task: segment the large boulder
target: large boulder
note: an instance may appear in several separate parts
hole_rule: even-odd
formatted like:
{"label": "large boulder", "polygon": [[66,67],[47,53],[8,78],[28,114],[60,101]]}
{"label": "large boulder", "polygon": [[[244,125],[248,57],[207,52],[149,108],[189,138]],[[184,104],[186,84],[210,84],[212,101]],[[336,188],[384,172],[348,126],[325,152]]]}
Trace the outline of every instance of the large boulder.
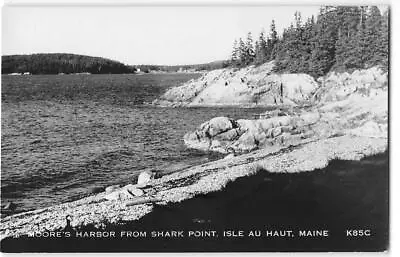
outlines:
{"label": "large boulder", "polygon": [[135,198],[135,196],[131,194],[126,190],[121,190],[122,189],[106,194],[104,197],[104,199],[111,201],[123,201]]}
{"label": "large boulder", "polygon": [[137,185],[129,184],[125,186],[124,185],[123,190],[126,190],[131,194],[135,196],[142,196],[144,194],[143,190],[137,187]]}
{"label": "large boulder", "polygon": [[226,117],[216,117],[207,122],[203,123],[200,127],[200,130],[204,131],[207,134],[211,137],[213,137],[219,134],[227,131],[232,129],[236,127],[236,123],[233,120]]}
{"label": "large boulder", "polygon": [[205,133],[197,131],[193,131],[195,132],[190,132],[185,134],[183,139],[185,144],[186,145],[190,148],[204,151],[208,151],[211,145],[211,141],[209,137],[205,136]]}
{"label": "large boulder", "polygon": [[249,132],[244,133],[239,139],[230,146],[230,150],[231,149],[235,152],[246,152],[251,151],[258,148],[258,141],[255,139],[254,134],[248,131]]}
{"label": "large boulder", "polygon": [[137,184],[138,185],[145,185],[149,183],[147,182],[150,182],[154,175],[153,172],[149,171],[144,171],[140,173],[138,177]]}

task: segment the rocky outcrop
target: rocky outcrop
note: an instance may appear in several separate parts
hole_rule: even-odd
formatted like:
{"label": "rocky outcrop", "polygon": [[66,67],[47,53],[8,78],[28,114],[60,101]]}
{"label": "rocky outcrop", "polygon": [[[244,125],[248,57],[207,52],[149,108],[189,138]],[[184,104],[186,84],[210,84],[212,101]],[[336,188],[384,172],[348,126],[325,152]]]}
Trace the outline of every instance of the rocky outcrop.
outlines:
{"label": "rocky outcrop", "polygon": [[313,97],[314,99],[322,104],[329,102],[335,102],[347,99],[350,95],[372,96],[380,93],[380,91],[387,89],[388,79],[388,73],[376,66],[369,69],[360,70],[356,70],[352,73],[344,72],[343,73],[331,72],[327,76],[319,78],[318,80],[321,84],[320,88],[315,93]]}
{"label": "rocky outcrop", "polygon": [[191,107],[198,106],[266,106],[287,105],[291,106],[303,103],[309,101],[318,87],[318,83],[310,76],[306,74],[273,74],[272,70],[274,66],[274,62],[270,62],[257,67],[252,66],[239,69],[235,68],[229,68],[211,71],[205,74],[198,79],[190,81],[180,86],[169,89],[163,96],[153,102],[153,104],[161,106],[187,106]]}
{"label": "rocky outcrop", "polygon": [[[292,108],[285,111],[281,110],[270,111],[261,115],[259,119],[253,120],[233,120],[226,117],[218,117],[204,123],[193,132],[187,133],[184,137],[185,144],[189,147],[209,151],[214,151],[223,153],[238,152],[242,153],[261,148],[280,146],[287,146],[300,143],[306,140],[326,138],[339,134],[347,134],[355,136],[362,136],[387,138],[388,100],[388,92],[387,73],[376,67],[367,70],[355,71],[351,74],[345,74],[331,73],[320,80],[322,86],[315,93],[313,97],[313,105],[303,108]],[[210,127],[223,127],[210,133]]]}
{"label": "rocky outcrop", "polygon": [[[255,149],[278,144],[282,145],[291,143],[295,140],[303,139],[309,137],[314,134],[309,130],[305,130],[305,127],[316,123],[320,118],[319,113],[306,113],[302,115],[292,116],[280,116],[272,117],[267,119],[249,120],[240,119],[235,121],[225,117],[218,117],[204,123],[194,132],[188,133],[183,137],[186,145],[191,148],[195,148],[200,150],[213,151],[224,153],[232,152],[237,153],[249,152]],[[219,121],[224,121],[230,126],[225,126],[223,130],[218,130],[213,133],[209,133],[209,128],[215,126],[220,126]]]}

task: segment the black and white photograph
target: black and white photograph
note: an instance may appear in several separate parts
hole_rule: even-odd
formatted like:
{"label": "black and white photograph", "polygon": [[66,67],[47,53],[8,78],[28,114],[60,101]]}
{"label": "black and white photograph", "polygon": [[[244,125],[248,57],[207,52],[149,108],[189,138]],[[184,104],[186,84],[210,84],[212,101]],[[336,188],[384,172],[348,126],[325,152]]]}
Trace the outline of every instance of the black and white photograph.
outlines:
{"label": "black and white photograph", "polygon": [[61,4],[10,1],[2,6],[1,107],[1,217],[0,228],[1,252],[136,252],[387,252],[390,246],[389,203],[389,106],[391,5],[369,2],[365,5],[276,3],[178,4],[131,4],[111,1]]}

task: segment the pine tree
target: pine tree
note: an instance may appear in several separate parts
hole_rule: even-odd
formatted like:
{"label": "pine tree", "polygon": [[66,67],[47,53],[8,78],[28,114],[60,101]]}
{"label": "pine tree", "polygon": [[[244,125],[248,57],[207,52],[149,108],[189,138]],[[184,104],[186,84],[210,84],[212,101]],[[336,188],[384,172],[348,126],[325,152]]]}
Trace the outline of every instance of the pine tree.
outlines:
{"label": "pine tree", "polygon": [[245,44],[246,50],[246,58],[245,65],[249,65],[249,64],[253,63],[253,62],[255,58],[255,53],[252,36],[251,32],[248,32],[246,42],[246,46]]}
{"label": "pine tree", "polygon": [[313,42],[314,48],[311,55],[311,64],[310,67],[312,76],[321,76],[325,74],[330,70],[333,65],[335,61],[335,48],[337,37],[337,33],[338,31],[336,21],[336,16],[335,7],[326,6],[321,9],[317,19],[316,26],[315,36]]}
{"label": "pine tree", "polygon": [[375,6],[372,6],[369,8],[369,12],[365,22],[365,32],[364,37],[366,48],[364,54],[366,65],[370,66],[378,64],[381,60],[381,56],[379,55],[380,41],[380,34],[382,26],[382,17],[379,9]]}
{"label": "pine tree", "polygon": [[247,57],[247,49],[245,44],[243,40],[241,39],[243,38],[239,38],[239,61],[238,65],[241,66],[246,65]]}
{"label": "pine tree", "polygon": [[270,27],[270,31],[269,40],[267,40],[267,47],[266,54],[267,60],[270,60],[275,59],[276,55],[276,50],[278,49],[275,49],[277,45],[278,41],[278,35],[276,29],[275,21],[273,20],[272,19]]}
{"label": "pine tree", "polygon": [[361,9],[358,7],[352,7],[340,6],[336,8],[336,13],[338,25],[338,38],[335,44],[336,49],[335,54],[335,67],[338,69],[345,69],[349,66],[354,66],[351,61],[354,57],[354,44],[358,42],[354,42],[359,32],[358,31],[360,22],[361,14]]}
{"label": "pine tree", "polygon": [[259,41],[256,41],[254,44],[255,56],[254,60],[254,64],[258,65],[263,63],[262,60],[262,54],[261,50],[262,51],[259,45]]}
{"label": "pine tree", "polygon": [[308,73],[312,72],[311,71],[311,61],[312,51],[314,48],[312,41],[313,42],[315,35],[315,25],[314,16],[310,17],[306,22],[302,31],[301,53],[302,51],[301,63],[299,68],[299,72]]}
{"label": "pine tree", "polygon": [[382,16],[380,33],[379,34],[379,41],[378,45],[379,47],[376,54],[378,55],[380,60],[380,64],[384,66],[383,67],[387,69],[388,68],[389,58],[389,10],[387,9],[383,14]]}
{"label": "pine tree", "polygon": [[357,30],[354,36],[349,38],[349,48],[347,51],[348,58],[345,59],[344,65],[347,69],[364,68],[366,59],[366,54],[367,44],[365,38],[365,31],[366,11],[366,7],[362,6],[361,5],[359,15],[359,21],[357,26]]}
{"label": "pine tree", "polygon": [[235,38],[233,45],[233,48],[231,56],[231,62],[234,66],[238,65],[238,63],[240,60],[238,44],[238,42]]}
{"label": "pine tree", "polygon": [[265,37],[265,33],[263,29],[260,33],[260,35],[258,41],[256,42],[255,53],[255,63],[257,64],[261,64],[267,61],[266,51],[267,49],[267,43]]}
{"label": "pine tree", "polygon": [[297,29],[301,29],[302,23],[301,13],[297,11],[296,11],[294,15],[295,17],[295,28]]}
{"label": "pine tree", "polygon": [[306,24],[302,24],[300,12],[295,12],[294,17],[294,22],[289,28],[284,31],[282,38],[278,44],[279,46],[276,50],[276,70],[280,71],[284,71],[293,73],[298,72],[309,72],[309,61],[311,54],[311,48],[310,43],[312,35],[312,25],[311,20],[308,20]]}
{"label": "pine tree", "polygon": [[316,20],[313,16],[303,23],[300,12],[295,12],[294,21],[290,27],[284,29],[281,37],[279,39],[275,27],[275,20],[271,21],[270,30],[267,39],[263,30],[254,46],[251,33],[247,33],[247,38],[245,42],[241,39],[235,43],[232,55],[232,63],[236,60],[236,65],[260,64],[273,59],[276,61],[275,71],[288,72],[303,72],[315,76],[323,76],[332,69],[346,69],[363,68],[374,65],[382,65],[387,68],[389,53],[389,11],[385,11],[382,15],[376,6],[326,6],[321,8]]}

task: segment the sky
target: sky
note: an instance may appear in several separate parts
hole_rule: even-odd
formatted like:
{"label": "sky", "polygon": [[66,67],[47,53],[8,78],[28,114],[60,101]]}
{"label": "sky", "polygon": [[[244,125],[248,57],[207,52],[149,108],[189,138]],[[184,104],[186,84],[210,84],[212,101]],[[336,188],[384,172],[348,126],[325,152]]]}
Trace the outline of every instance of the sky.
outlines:
{"label": "sky", "polygon": [[263,27],[268,33],[271,20],[275,19],[278,34],[293,21],[294,11],[300,11],[304,19],[318,13],[319,6],[278,6],[123,6],[113,7],[109,6],[97,7],[93,6],[79,7],[54,6],[50,7],[39,6],[5,6],[2,10],[2,55],[41,53],[70,53],[104,57],[120,61],[126,64],[151,64],[174,65],[204,63],[212,61],[228,59],[232,50],[233,41],[240,37],[246,38],[247,32],[252,32],[255,40]]}

